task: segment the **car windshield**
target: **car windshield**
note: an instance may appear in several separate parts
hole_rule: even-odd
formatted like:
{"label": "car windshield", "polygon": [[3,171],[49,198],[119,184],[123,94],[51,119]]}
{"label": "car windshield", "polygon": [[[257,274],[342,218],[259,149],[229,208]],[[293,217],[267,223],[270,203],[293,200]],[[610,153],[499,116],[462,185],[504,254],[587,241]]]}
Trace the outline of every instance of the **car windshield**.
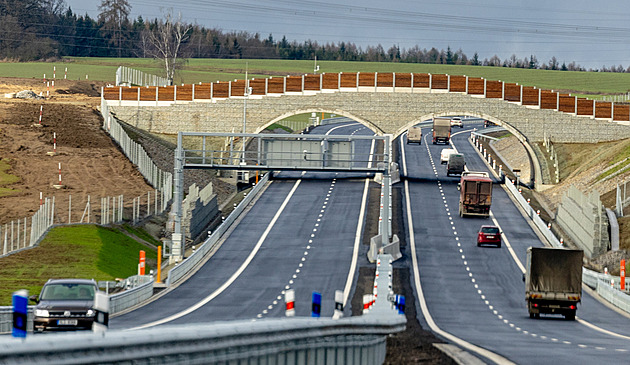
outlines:
{"label": "car windshield", "polygon": [[482,233],[494,234],[498,234],[499,233],[499,229],[496,227],[482,227],[481,230]]}
{"label": "car windshield", "polygon": [[94,300],[95,290],[94,285],[86,284],[71,284],[67,283],[61,284],[49,284],[45,285],[41,295],[40,300]]}

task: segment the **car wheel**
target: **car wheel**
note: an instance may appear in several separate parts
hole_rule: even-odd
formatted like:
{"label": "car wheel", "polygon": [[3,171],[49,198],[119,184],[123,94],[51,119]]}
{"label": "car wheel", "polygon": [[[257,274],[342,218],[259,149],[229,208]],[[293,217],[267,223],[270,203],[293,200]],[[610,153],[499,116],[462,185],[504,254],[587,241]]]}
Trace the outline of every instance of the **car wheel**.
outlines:
{"label": "car wheel", "polygon": [[480,247],[481,245],[478,241],[477,243],[477,247]]}
{"label": "car wheel", "polygon": [[530,318],[533,319],[535,318],[535,314],[530,312],[529,315]]}
{"label": "car wheel", "polygon": [[496,247],[499,248],[501,248],[501,243],[498,243]]}

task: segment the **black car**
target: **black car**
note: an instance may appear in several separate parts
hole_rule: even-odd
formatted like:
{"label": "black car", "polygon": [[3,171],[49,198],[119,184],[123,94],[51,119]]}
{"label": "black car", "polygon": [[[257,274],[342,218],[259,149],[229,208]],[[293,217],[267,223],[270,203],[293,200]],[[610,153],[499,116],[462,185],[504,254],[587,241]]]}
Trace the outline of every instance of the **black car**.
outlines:
{"label": "black car", "polygon": [[40,295],[33,295],[29,299],[37,303],[37,305],[34,310],[34,332],[78,330],[91,330],[95,316],[95,312],[93,308],[95,295],[98,290],[98,286],[95,280],[81,279],[50,279],[43,287]]}

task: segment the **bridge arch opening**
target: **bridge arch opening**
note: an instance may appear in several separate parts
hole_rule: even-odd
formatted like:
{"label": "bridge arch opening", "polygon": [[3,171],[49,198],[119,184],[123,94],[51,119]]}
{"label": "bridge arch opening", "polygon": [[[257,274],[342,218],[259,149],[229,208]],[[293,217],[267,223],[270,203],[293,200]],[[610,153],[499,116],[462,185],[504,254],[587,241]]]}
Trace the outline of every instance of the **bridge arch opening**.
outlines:
{"label": "bridge arch opening", "polygon": [[313,108],[307,108],[305,109],[298,109],[278,116],[260,126],[256,129],[254,133],[259,133],[275,123],[280,122],[292,116],[303,114],[308,114],[315,113],[319,115],[322,113],[327,113],[334,114],[337,116],[345,117],[353,120],[363,125],[373,131],[377,135],[381,136],[385,133],[374,124],[369,121],[356,116],[350,113],[346,112],[342,110],[332,110]]}

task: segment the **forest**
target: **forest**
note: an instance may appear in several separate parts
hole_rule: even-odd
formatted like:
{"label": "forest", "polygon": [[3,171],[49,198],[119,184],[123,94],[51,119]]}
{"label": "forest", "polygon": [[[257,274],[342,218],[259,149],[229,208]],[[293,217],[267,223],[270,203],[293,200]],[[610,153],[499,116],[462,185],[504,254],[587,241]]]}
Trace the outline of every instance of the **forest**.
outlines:
{"label": "forest", "polygon": [[[97,18],[76,14],[61,0],[1,0],[0,6],[0,59],[7,61],[28,61],[58,59],[64,57],[154,57],[149,35],[163,23],[163,19],[129,19],[131,7],[128,0],[102,0]],[[181,24],[184,31],[178,58],[192,58],[270,59],[358,61],[470,65],[574,71],[630,72],[630,67],[614,66],[587,70],[574,62],[560,64],[555,57],[541,63],[534,54],[520,58],[515,55],[502,60],[496,55],[481,60],[476,52],[471,56],[464,54],[462,50],[423,48],[418,45],[403,50],[396,45],[357,47],[353,42],[344,42],[320,44],[315,40],[300,42],[287,40],[285,36],[277,40],[271,35],[244,32],[227,32],[194,24]]]}

